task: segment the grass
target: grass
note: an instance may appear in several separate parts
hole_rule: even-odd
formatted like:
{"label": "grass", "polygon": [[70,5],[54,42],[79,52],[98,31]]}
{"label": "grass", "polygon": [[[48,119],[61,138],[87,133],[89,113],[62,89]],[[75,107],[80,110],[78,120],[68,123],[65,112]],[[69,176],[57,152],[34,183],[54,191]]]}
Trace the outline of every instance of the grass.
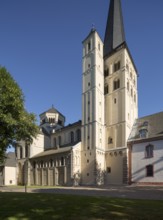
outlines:
{"label": "grass", "polygon": [[51,194],[27,193],[10,193],[2,192],[0,195],[0,220],[49,220],[53,219],[72,220],[109,220],[116,219],[126,220],[130,219],[137,220],[141,219],[148,220],[159,219],[159,220],[163,219],[163,201],[144,200],[140,200],[124,199],[100,197],[95,197],[64,195]]}

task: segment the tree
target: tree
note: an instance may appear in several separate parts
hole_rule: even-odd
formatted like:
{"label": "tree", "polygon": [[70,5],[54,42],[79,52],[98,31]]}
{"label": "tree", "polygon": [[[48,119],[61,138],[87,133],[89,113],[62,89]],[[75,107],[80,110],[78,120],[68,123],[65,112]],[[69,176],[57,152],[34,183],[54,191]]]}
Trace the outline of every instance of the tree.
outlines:
{"label": "tree", "polygon": [[39,130],[37,125],[36,124],[36,118],[34,114],[32,113],[28,113],[25,108],[24,106],[24,102],[25,102],[23,93],[19,86],[10,74],[6,69],[5,67],[0,67],[0,162],[1,160],[2,162],[5,157],[5,153],[8,147],[15,146],[17,145],[20,140],[23,140],[29,143],[32,143],[33,137],[37,136]]}

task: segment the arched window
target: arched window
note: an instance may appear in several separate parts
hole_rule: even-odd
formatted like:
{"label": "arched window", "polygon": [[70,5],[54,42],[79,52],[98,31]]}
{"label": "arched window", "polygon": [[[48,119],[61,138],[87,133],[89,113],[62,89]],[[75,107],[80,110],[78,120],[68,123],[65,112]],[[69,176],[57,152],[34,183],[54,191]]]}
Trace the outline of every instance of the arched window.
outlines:
{"label": "arched window", "polygon": [[56,138],[52,139],[54,140],[54,145],[53,145],[55,149],[57,146],[57,142]]}
{"label": "arched window", "polygon": [[148,130],[146,129],[141,129],[140,128],[139,133],[140,138],[146,138],[148,134]]}
{"label": "arched window", "polygon": [[70,134],[71,143],[74,143],[74,132],[72,130]]}
{"label": "arched window", "polygon": [[91,49],[91,42],[89,41],[87,45],[88,53]]}
{"label": "arched window", "polygon": [[106,68],[104,71],[104,77],[110,76],[109,75],[109,68]]}
{"label": "arched window", "polygon": [[112,144],[113,142],[112,138],[110,136],[108,139],[108,144]]}
{"label": "arched window", "polygon": [[153,169],[153,165],[147,165],[146,168],[146,176],[149,177],[153,177],[154,174]]}
{"label": "arched window", "polygon": [[108,84],[105,84],[104,89],[104,95],[108,94],[109,92],[109,88]]}
{"label": "arched window", "polygon": [[55,123],[55,118],[49,118],[49,123],[52,124],[50,123]]}
{"label": "arched window", "polygon": [[81,141],[81,133],[80,129],[77,129],[76,133],[77,141]]}
{"label": "arched window", "polygon": [[116,90],[116,81],[114,81],[113,86],[114,90]]}
{"label": "arched window", "polygon": [[53,160],[51,158],[49,163],[50,167],[53,167]]}
{"label": "arched window", "polygon": [[26,142],[25,147],[25,157],[28,158],[29,156],[29,146]]}
{"label": "arched window", "polygon": [[120,68],[120,61],[119,61],[115,63],[114,66],[114,72],[118,71]]}
{"label": "arched window", "polygon": [[150,158],[153,157],[153,153],[154,147],[153,145],[148,145],[147,147],[146,145],[145,152],[145,156],[146,158]]}
{"label": "arched window", "polygon": [[118,79],[117,82],[117,89],[120,88],[120,79]]}
{"label": "arched window", "polygon": [[15,153],[16,159],[18,157],[17,152],[17,147],[15,147]]}
{"label": "arched window", "polygon": [[64,157],[61,157],[61,166],[64,166]]}
{"label": "arched window", "polygon": [[33,161],[33,169],[37,168],[36,167],[36,161]]}
{"label": "arched window", "polygon": [[114,80],[113,85],[113,89],[115,90],[120,88],[120,79],[116,79],[118,80]]}
{"label": "arched window", "polygon": [[20,148],[20,159],[24,158],[23,157],[23,150],[21,146]]}
{"label": "arched window", "polygon": [[58,137],[58,143],[60,147],[61,145],[61,136]]}
{"label": "arched window", "polygon": [[40,167],[43,168],[44,164],[42,160],[40,163]]}

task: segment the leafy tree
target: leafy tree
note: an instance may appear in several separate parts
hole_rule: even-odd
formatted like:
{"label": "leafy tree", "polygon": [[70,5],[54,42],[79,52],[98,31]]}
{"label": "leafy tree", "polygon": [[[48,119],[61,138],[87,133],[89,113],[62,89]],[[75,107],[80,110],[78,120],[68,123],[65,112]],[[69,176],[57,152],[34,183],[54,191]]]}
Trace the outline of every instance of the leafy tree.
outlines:
{"label": "leafy tree", "polygon": [[0,162],[1,160],[2,162],[5,157],[5,153],[7,148],[12,146],[14,147],[21,140],[23,140],[31,144],[34,136],[35,138],[38,133],[38,127],[36,124],[36,119],[35,115],[26,111],[24,105],[24,96],[22,91],[19,86],[9,73],[4,67],[0,67]]}

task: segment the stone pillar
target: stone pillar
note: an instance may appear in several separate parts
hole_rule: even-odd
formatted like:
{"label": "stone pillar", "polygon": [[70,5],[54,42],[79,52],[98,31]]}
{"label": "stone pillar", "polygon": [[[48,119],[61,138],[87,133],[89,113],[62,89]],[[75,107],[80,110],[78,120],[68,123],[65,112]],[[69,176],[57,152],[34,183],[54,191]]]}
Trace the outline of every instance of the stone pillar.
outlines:
{"label": "stone pillar", "polygon": [[54,173],[55,176],[55,185],[58,185],[58,170],[55,166],[55,172],[54,170],[55,174]]}
{"label": "stone pillar", "polygon": [[27,158],[26,165],[27,163],[27,185],[30,186],[31,184],[31,175],[30,177],[31,167],[30,162]]}
{"label": "stone pillar", "polygon": [[64,184],[67,184],[67,167],[65,165],[64,170]]}

